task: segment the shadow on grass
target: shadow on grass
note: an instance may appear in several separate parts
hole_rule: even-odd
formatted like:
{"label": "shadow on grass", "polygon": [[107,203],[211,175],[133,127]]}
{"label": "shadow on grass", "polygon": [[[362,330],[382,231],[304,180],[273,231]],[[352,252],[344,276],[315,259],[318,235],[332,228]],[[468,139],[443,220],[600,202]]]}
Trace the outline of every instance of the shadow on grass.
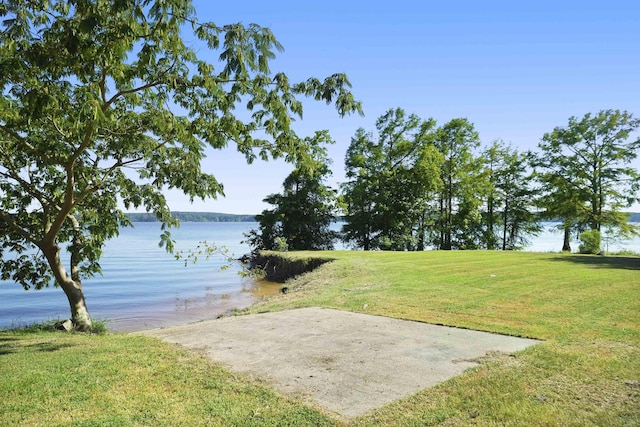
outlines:
{"label": "shadow on grass", "polygon": [[640,257],[603,256],[595,255],[592,256],[588,255],[569,255],[567,256],[551,258],[551,261],[560,262],[568,262],[581,265],[590,266],[596,268],[611,268],[631,270],[640,270]]}
{"label": "shadow on grass", "polygon": [[25,349],[31,352],[54,352],[66,348],[75,346],[75,344],[67,343],[61,343],[53,341],[40,342],[29,344],[22,343],[23,339],[15,337],[0,337],[0,356],[15,353],[23,349]]}
{"label": "shadow on grass", "polygon": [[32,351],[43,352],[53,352],[58,350],[75,346],[75,344],[67,343],[59,343],[52,341],[47,342],[42,342],[24,346]]}
{"label": "shadow on grass", "polygon": [[0,337],[0,356],[14,352],[16,347],[18,347],[15,342],[19,340],[18,338],[10,337]]}

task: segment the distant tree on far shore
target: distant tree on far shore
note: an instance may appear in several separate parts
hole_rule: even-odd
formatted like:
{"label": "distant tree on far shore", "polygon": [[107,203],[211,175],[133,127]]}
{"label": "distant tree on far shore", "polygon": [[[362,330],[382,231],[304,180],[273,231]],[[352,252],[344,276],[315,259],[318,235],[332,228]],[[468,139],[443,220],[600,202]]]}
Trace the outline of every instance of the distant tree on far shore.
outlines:
{"label": "distant tree on far shore", "polygon": [[[255,215],[230,214],[211,212],[190,212],[172,211],[171,213],[172,217],[182,222],[255,222]],[[159,222],[158,218],[153,213],[125,213],[131,222]]]}

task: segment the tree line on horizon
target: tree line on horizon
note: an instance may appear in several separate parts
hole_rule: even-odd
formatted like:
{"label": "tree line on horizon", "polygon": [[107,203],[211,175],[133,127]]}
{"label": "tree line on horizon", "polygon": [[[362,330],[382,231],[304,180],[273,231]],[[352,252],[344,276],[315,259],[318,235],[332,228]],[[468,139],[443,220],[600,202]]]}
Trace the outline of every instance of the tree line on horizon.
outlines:
{"label": "tree line on horizon", "polygon": [[[172,211],[171,213],[172,217],[182,222],[251,222],[255,221],[255,215],[232,214],[213,212],[201,212],[179,211]],[[125,214],[131,222],[159,222],[157,216],[152,213],[146,212],[136,212]]]}
{"label": "tree line on horizon", "polygon": [[[512,145],[499,140],[483,146],[473,124],[467,118],[456,118],[438,127],[433,118],[424,119],[398,108],[389,110],[377,119],[375,133],[359,128],[352,138],[345,157],[346,181],[335,190],[324,183],[332,173],[325,145],[333,143],[327,131],[319,132],[307,141],[313,148],[313,161],[297,165],[283,183],[283,192],[269,195],[263,200],[273,206],[255,217],[260,226],[248,234],[248,241],[255,250],[330,250],[339,239],[353,249],[370,250],[419,251],[429,247],[443,250],[466,249],[517,250],[527,245],[530,239],[542,230],[541,221],[557,220],[563,233],[562,251],[571,251],[571,236],[580,236],[585,245],[580,251],[599,252],[601,233],[604,227],[615,238],[627,238],[639,232],[638,227],[628,223],[631,215],[623,211],[639,200],[640,173],[630,165],[640,150],[640,139],[628,140],[640,125],[640,121],[627,111],[605,110],[579,118],[571,117],[566,126],[558,127],[543,135],[536,150],[520,152]],[[333,230],[329,226],[339,216],[345,222],[340,233]]]}

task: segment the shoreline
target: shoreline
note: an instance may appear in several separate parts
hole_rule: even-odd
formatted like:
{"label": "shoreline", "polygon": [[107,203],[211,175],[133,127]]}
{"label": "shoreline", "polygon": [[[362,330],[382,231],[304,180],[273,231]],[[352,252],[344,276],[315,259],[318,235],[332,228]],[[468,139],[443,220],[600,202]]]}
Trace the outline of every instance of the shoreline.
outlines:
{"label": "shoreline", "polygon": [[109,332],[124,333],[134,333],[154,329],[164,328],[211,320],[230,315],[232,312],[246,309],[267,297],[281,294],[282,283],[272,282],[262,279],[252,279],[250,288],[244,286],[238,291],[220,295],[208,295],[203,298],[198,298],[187,300],[170,310],[164,309],[144,311],[149,315],[126,315],[113,319],[105,319]]}

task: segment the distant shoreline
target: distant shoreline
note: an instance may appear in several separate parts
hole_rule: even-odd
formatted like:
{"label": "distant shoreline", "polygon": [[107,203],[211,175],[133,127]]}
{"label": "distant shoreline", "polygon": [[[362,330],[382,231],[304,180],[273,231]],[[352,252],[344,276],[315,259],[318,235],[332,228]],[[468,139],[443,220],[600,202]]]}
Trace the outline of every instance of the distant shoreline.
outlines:
{"label": "distant shoreline", "polygon": [[[230,214],[211,212],[188,212],[176,211],[171,213],[174,217],[182,222],[256,222],[255,215],[245,214]],[[127,217],[133,222],[159,222],[156,216],[152,213],[126,213]]]}
{"label": "distant shoreline", "polygon": [[[212,212],[198,212],[176,211],[171,214],[179,220],[183,222],[256,222],[256,215],[252,214],[232,214]],[[126,213],[127,217],[133,222],[159,222],[155,215],[152,213]],[[640,212],[631,212],[630,214],[629,222],[634,223],[640,223]],[[545,220],[544,223],[553,222],[559,222],[556,220]],[[342,218],[338,218],[338,221],[342,221]]]}

